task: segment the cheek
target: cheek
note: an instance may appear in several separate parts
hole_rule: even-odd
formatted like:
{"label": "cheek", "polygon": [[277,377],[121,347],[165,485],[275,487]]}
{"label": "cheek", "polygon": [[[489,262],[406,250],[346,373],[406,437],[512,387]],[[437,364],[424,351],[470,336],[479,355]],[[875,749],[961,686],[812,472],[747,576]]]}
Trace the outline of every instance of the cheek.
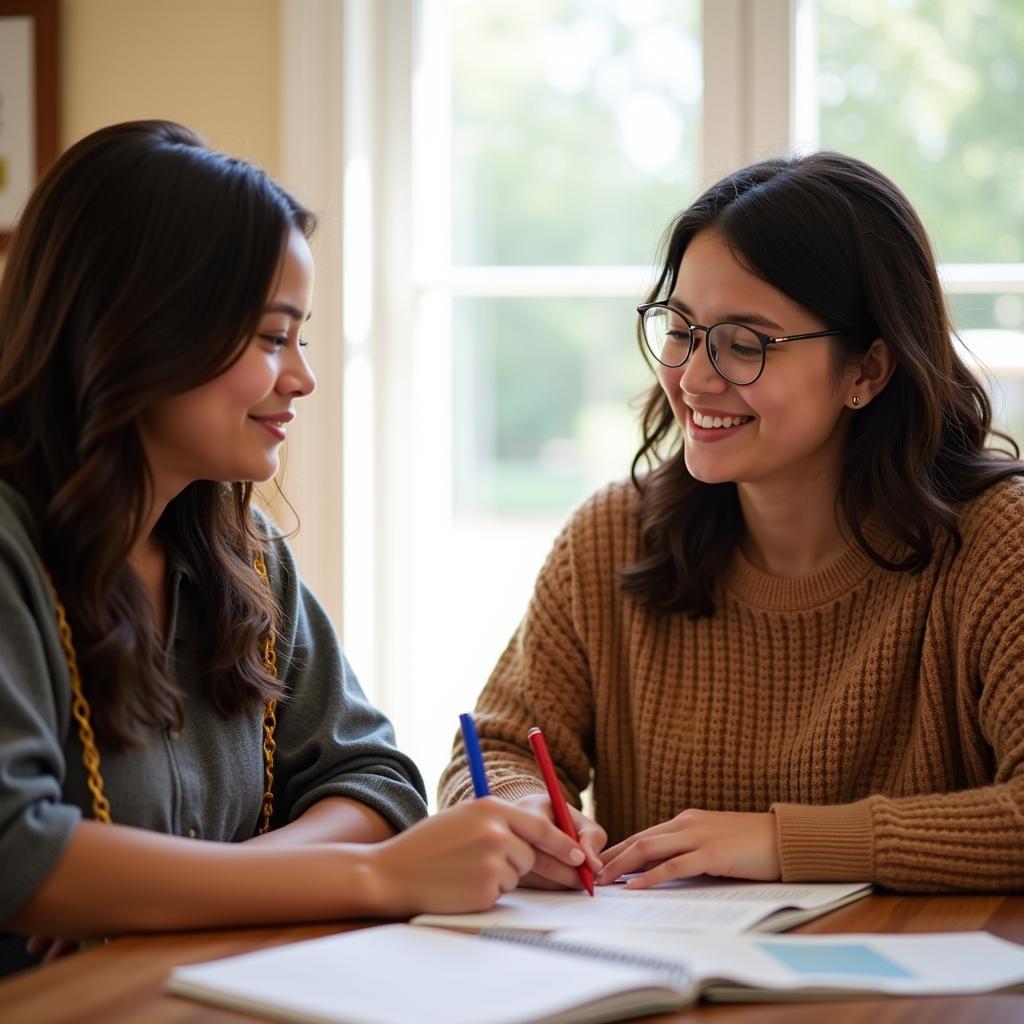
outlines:
{"label": "cheek", "polygon": [[276,378],[276,373],[271,360],[252,347],[238,362],[219,377],[205,386],[212,393],[216,393],[217,401],[227,407],[250,406],[266,397],[273,389]]}
{"label": "cheek", "polygon": [[[743,398],[753,413],[761,418],[766,425],[805,430],[827,420],[834,420],[837,414],[835,407],[837,402],[834,375],[826,353],[813,352],[814,358],[791,359],[784,364],[769,365],[760,379],[754,384],[741,389]],[[801,356],[805,353],[791,353]]]}
{"label": "cheek", "polygon": [[682,373],[682,369],[665,367],[658,365],[657,372],[658,381],[662,389],[671,400],[675,401],[680,398],[681,394],[680,389],[680,380]]}
{"label": "cheek", "polygon": [[841,407],[833,398],[830,384],[822,385],[808,381],[802,390],[798,389],[747,396],[751,410],[759,417],[759,429],[763,436],[770,436],[773,442],[787,449],[813,449],[823,443],[833,432],[841,416]]}

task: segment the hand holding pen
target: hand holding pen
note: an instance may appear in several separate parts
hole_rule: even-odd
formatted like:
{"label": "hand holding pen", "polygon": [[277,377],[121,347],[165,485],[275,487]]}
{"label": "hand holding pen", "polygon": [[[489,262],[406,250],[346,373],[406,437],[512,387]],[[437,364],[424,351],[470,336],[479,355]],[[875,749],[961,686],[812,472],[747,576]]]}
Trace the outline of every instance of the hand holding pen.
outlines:
{"label": "hand holding pen", "polygon": [[[565,819],[558,819],[558,828],[552,825],[548,817],[526,808],[500,802],[514,817],[514,827],[524,838],[528,835],[538,858],[576,868],[585,887],[593,896],[593,872],[586,862],[587,854],[580,845],[563,797],[560,812]],[[474,721],[471,714],[460,714],[460,724],[475,796],[478,800],[491,795]],[[527,826],[525,819],[519,819],[519,814],[533,819],[534,826]],[[542,832],[529,831],[541,824]],[[561,791],[555,780],[555,790],[561,797]],[[553,765],[550,770],[554,779]],[[546,760],[550,766],[550,755]]]}
{"label": "hand holding pen", "polygon": [[[547,790],[555,820],[559,828],[574,841],[578,841],[578,835],[572,822],[567,803],[560,785],[542,730],[538,727],[533,727],[528,732],[528,738]],[[594,871],[584,862],[577,869],[582,884],[592,898],[594,895]]]}

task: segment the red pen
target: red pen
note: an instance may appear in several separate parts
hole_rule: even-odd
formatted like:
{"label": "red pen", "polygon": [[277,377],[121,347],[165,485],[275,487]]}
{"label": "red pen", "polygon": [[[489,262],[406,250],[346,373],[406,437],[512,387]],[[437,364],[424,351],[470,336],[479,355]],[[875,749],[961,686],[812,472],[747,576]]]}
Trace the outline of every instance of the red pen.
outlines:
{"label": "red pen", "polygon": [[[557,777],[553,762],[542,731],[539,727],[533,727],[528,732],[528,739],[548,792],[557,825],[567,836],[578,842],[578,836],[571,819],[565,798]],[[580,879],[590,896],[594,896],[593,872],[587,864],[583,863],[577,869]]]}

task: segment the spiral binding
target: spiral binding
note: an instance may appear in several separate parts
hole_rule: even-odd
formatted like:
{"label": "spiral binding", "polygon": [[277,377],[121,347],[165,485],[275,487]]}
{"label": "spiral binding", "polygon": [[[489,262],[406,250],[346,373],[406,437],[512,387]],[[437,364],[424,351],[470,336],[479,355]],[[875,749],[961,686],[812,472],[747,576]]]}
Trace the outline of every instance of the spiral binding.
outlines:
{"label": "spiral binding", "polygon": [[665,983],[679,990],[685,990],[693,981],[693,973],[678,962],[656,957],[603,948],[551,938],[547,934],[520,929],[496,927],[480,929],[479,936],[486,939],[513,943],[630,966],[653,970],[665,976]]}

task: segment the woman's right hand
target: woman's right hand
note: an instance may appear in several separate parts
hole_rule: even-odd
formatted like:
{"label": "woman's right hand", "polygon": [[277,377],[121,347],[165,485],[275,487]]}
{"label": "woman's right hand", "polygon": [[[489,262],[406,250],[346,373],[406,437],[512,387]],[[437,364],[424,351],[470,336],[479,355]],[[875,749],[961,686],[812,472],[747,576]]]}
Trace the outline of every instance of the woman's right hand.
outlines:
{"label": "woman's right hand", "polygon": [[498,798],[490,797],[466,802],[436,814],[388,840],[366,848],[375,890],[373,902],[383,916],[402,917],[421,912],[457,913],[481,911],[490,908],[503,893],[517,887],[521,877],[531,872],[538,861],[563,867],[567,874],[576,877],[575,866],[584,862],[585,855],[579,845],[559,830],[549,818]]}
{"label": "woman's right hand", "polygon": [[[521,878],[520,884],[525,887],[553,890],[582,888],[577,869],[543,852],[538,852],[532,869]],[[607,835],[604,829],[570,804],[568,810],[578,836],[579,845],[586,855],[588,865],[596,875],[604,866],[599,855],[607,843]],[[516,800],[516,806],[536,817],[554,823],[554,815],[548,795],[534,794]]]}

